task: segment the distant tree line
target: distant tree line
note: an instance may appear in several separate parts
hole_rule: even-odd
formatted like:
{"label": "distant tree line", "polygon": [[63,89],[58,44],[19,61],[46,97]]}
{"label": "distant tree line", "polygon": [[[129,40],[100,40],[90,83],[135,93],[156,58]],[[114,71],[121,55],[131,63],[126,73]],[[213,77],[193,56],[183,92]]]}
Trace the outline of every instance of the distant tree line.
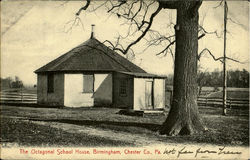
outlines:
{"label": "distant tree line", "polygon": [[229,87],[233,87],[236,86],[234,87],[244,88],[248,88],[249,86],[249,72],[244,69],[242,70],[244,71],[235,70],[237,71],[228,71],[228,76],[227,81],[229,82],[227,82]]}
{"label": "distant tree line", "polygon": [[[212,72],[205,71],[205,72],[198,71],[198,75],[197,82],[199,87],[205,86],[208,87],[222,87],[223,85],[223,73],[217,69]],[[238,70],[230,70],[226,73],[228,74],[227,79],[227,85],[228,87],[245,88],[249,88],[249,73],[247,70],[243,69],[242,71]],[[168,75],[166,82],[167,85],[172,85],[173,83],[173,75],[171,74],[172,75]]]}
{"label": "distant tree line", "polygon": [[21,88],[23,87],[23,83],[18,76],[15,76],[14,80],[12,77],[2,78],[0,80],[1,80],[0,83],[1,89],[16,88]]}

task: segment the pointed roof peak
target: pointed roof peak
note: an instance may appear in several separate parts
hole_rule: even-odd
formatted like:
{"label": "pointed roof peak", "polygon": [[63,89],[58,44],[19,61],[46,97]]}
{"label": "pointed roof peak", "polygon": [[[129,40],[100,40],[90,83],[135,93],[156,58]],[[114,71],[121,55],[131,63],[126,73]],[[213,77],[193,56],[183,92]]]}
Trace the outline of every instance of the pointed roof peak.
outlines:
{"label": "pointed roof peak", "polygon": [[116,71],[133,72],[137,72],[146,73],[143,69],[136,65],[131,62],[114,51],[98,40],[94,37],[93,37],[76,47],[44,66],[35,71],[35,73],[50,72],[68,72],[95,71]]}

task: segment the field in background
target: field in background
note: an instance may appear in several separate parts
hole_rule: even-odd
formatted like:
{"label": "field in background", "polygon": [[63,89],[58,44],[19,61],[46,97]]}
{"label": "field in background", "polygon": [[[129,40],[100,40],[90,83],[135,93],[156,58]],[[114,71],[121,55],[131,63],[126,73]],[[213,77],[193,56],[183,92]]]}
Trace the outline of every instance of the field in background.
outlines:
{"label": "field in background", "polygon": [[[231,99],[235,98],[235,99],[239,98],[237,99],[249,99],[249,91],[244,91],[238,90],[240,91],[234,90],[228,90],[227,93],[227,98]],[[223,92],[221,91],[217,92],[215,92],[210,94],[208,97],[213,97],[222,98],[223,96]]]}

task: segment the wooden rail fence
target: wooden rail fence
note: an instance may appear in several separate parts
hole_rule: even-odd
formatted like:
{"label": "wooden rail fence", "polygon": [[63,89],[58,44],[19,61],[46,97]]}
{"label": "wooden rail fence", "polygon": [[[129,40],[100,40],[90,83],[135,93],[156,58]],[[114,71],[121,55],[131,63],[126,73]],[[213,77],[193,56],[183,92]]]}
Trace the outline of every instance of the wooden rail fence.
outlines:
{"label": "wooden rail fence", "polygon": [[[198,105],[201,106],[222,106],[223,104],[223,99],[218,97],[213,97],[199,96],[197,100]],[[228,98],[227,101],[227,107],[230,108],[249,108],[249,99],[235,98]],[[167,89],[165,96],[166,94],[166,106],[171,106],[172,96],[173,96],[172,91],[168,91]]]}
{"label": "wooden rail fence", "polygon": [[33,93],[27,93],[20,91],[1,91],[0,94],[0,102],[3,103],[37,103],[37,94]]}
{"label": "wooden rail fence", "polygon": [[[214,97],[198,97],[198,98],[197,102],[199,106],[219,106],[223,104],[223,100],[222,98]],[[227,107],[231,108],[238,107],[249,107],[249,99],[232,98],[228,98],[227,101]]]}

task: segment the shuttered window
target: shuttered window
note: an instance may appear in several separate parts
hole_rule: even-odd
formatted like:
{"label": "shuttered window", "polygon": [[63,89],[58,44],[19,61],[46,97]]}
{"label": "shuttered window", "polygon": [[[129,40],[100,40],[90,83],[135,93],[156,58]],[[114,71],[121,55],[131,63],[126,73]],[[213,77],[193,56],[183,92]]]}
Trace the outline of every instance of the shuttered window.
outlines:
{"label": "shuttered window", "polygon": [[125,97],[123,96],[127,96],[127,94],[128,80],[126,79],[121,79],[120,82],[119,95]]}
{"label": "shuttered window", "polygon": [[49,93],[53,93],[54,91],[54,74],[48,74],[47,79],[47,92]]}
{"label": "shuttered window", "polygon": [[91,74],[84,74],[83,77],[83,93],[93,93],[94,89],[94,76]]}

